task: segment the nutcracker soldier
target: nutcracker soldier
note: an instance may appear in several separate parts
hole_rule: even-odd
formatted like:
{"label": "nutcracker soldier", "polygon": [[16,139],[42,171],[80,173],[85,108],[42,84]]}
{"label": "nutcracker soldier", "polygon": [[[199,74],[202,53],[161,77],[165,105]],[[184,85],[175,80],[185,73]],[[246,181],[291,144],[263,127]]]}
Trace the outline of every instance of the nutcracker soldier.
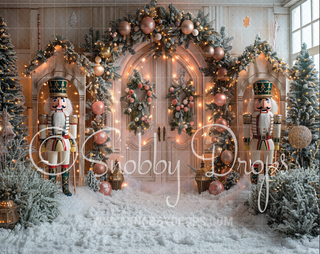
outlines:
{"label": "nutcracker soldier", "polygon": [[[253,164],[254,171],[259,172],[263,172],[262,165],[258,162],[260,159],[260,155],[263,150],[264,153],[264,174],[268,173],[268,167],[272,165],[273,162],[274,150],[279,150],[281,127],[281,115],[274,115],[274,113],[278,111],[278,107],[276,103],[272,98],[271,92],[272,90],[272,83],[267,80],[260,80],[253,83],[254,93],[254,104],[250,108],[252,114],[246,114],[243,116],[244,124],[244,148],[251,151],[251,160]],[[259,175],[251,173],[251,184],[257,184]],[[251,140],[250,125],[253,136]],[[263,176],[261,173],[259,177]],[[272,136],[273,133],[273,140]]]}
{"label": "nutcracker soldier", "polygon": [[[47,152],[49,167],[49,173],[53,174],[57,174],[57,164],[61,164],[61,172],[68,170],[62,174],[62,189],[64,194],[68,196],[73,196],[69,190],[69,170],[70,152],[76,152],[77,122],[77,115],[71,115],[72,111],[72,106],[70,101],[67,97],[67,80],[59,77],[56,77],[48,81],[49,91],[50,91],[49,98],[45,105],[45,112],[49,115],[39,115],[39,127],[40,131],[49,127],[57,127],[54,129],[48,129],[48,137],[46,144],[42,144],[42,148],[41,152]],[[43,130],[40,134],[40,144],[47,138],[47,133]],[[56,175],[50,175],[49,178],[56,182]],[[72,137],[75,139],[69,138],[69,128]],[[59,160],[57,159],[59,154]],[[55,137],[50,138],[51,136]]]}

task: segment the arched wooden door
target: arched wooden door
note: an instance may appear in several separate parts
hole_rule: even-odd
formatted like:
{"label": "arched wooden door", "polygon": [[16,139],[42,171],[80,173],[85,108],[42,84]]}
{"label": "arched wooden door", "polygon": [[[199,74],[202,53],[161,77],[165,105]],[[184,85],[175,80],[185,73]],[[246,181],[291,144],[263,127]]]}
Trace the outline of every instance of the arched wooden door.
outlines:
{"label": "arched wooden door", "polygon": [[[141,48],[134,56],[132,56],[123,68],[123,77],[121,81],[121,91],[119,95],[123,95],[128,81],[128,77],[132,75],[134,69],[138,70],[144,78],[156,84],[155,91],[157,99],[153,101],[150,107],[150,113],[152,116],[149,129],[141,137],[141,156],[139,159],[139,136],[127,130],[127,126],[131,118],[123,114],[126,105],[125,101],[121,103],[121,123],[120,125],[122,138],[121,144],[122,166],[129,161],[134,161],[137,166],[134,172],[130,174],[130,177],[143,181],[162,183],[168,182],[177,181],[177,171],[171,175],[167,166],[165,169],[165,163],[157,163],[162,160],[171,165],[171,172],[175,171],[178,161],[180,161],[180,175],[181,181],[193,178],[195,173],[186,165],[197,167],[197,161],[191,150],[191,137],[184,133],[179,135],[176,130],[172,131],[169,124],[173,116],[168,107],[170,103],[169,99],[165,99],[174,78],[179,78],[179,74],[183,71],[185,72],[185,82],[192,78],[194,86],[197,88],[198,93],[202,92],[202,84],[203,80],[197,64],[190,52],[180,47],[172,59],[163,57],[156,59],[150,54],[149,45]],[[201,123],[202,115],[202,97],[195,102],[193,119],[196,128]],[[130,172],[134,170],[133,163],[129,162],[126,166],[127,171]],[[195,150],[199,150],[200,146],[198,139],[194,139],[194,144]],[[150,161],[152,165],[149,164],[146,160]],[[141,169],[138,165],[142,165]]]}

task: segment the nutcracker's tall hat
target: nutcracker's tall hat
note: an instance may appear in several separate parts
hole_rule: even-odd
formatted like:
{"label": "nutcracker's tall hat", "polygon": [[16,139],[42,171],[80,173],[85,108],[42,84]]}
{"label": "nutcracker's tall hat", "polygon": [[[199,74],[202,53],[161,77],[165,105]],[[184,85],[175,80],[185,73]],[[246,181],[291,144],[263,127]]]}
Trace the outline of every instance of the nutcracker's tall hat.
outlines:
{"label": "nutcracker's tall hat", "polygon": [[67,97],[67,83],[68,83],[66,79],[59,77],[55,77],[51,79],[48,82],[50,92],[49,96],[52,97]]}
{"label": "nutcracker's tall hat", "polygon": [[272,82],[271,82],[267,80],[260,80],[258,81],[257,81],[253,84],[254,92],[255,95],[254,96],[255,100],[257,98],[271,98],[272,96],[271,92],[272,90]]}

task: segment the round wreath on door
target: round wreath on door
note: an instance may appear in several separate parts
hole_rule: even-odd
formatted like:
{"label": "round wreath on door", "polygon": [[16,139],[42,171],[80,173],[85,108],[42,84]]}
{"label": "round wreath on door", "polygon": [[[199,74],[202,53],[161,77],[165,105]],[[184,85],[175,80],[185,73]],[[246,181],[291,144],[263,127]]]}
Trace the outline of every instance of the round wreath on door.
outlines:
{"label": "round wreath on door", "polygon": [[[194,102],[196,98],[202,95],[195,95],[196,89],[191,78],[188,82],[183,81],[186,73],[184,69],[182,69],[179,79],[174,79],[168,93],[165,98],[167,99],[171,99],[169,110],[173,110],[173,117],[170,122],[171,130],[173,131],[177,129],[179,136],[183,132],[187,133],[190,137],[194,132],[194,121],[191,120],[194,115],[194,110],[195,102]],[[181,98],[180,94],[183,94],[182,99]]]}
{"label": "round wreath on door", "polygon": [[[125,94],[120,98],[120,102],[125,100],[127,103],[126,108],[123,113],[131,116],[131,120],[128,126],[128,130],[134,132],[135,134],[139,133],[144,134],[144,130],[148,129],[150,126],[149,121],[151,117],[150,112],[150,106],[153,99],[157,99],[156,95],[153,93],[155,86],[154,82],[151,86],[149,80],[145,80],[140,72],[134,69],[134,75],[129,77],[129,81],[125,90]],[[145,99],[141,101],[137,98],[136,89],[140,89],[146,93]]]}

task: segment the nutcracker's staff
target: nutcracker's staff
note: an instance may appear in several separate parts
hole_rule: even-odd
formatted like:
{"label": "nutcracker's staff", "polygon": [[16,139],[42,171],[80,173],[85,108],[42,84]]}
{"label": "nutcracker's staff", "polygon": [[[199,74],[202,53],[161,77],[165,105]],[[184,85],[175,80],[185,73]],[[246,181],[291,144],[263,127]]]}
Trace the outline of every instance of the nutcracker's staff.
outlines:
{"label": "nutcracker's staff", "polygon": [[[71,115],[70,118],[70,132],[74,135],[75,141],[77,137],[77,129],[78,119],[77,115]],[[75,157],[74,155],[76,151],[76,145],[77,145],[71,138],[70,140],[71,146],[71,150],[70,150],[72,153],[73,162]],[[74,183],[74,193],[76,196],[76,176],[75,163],[73,163],[73,169]]]}

